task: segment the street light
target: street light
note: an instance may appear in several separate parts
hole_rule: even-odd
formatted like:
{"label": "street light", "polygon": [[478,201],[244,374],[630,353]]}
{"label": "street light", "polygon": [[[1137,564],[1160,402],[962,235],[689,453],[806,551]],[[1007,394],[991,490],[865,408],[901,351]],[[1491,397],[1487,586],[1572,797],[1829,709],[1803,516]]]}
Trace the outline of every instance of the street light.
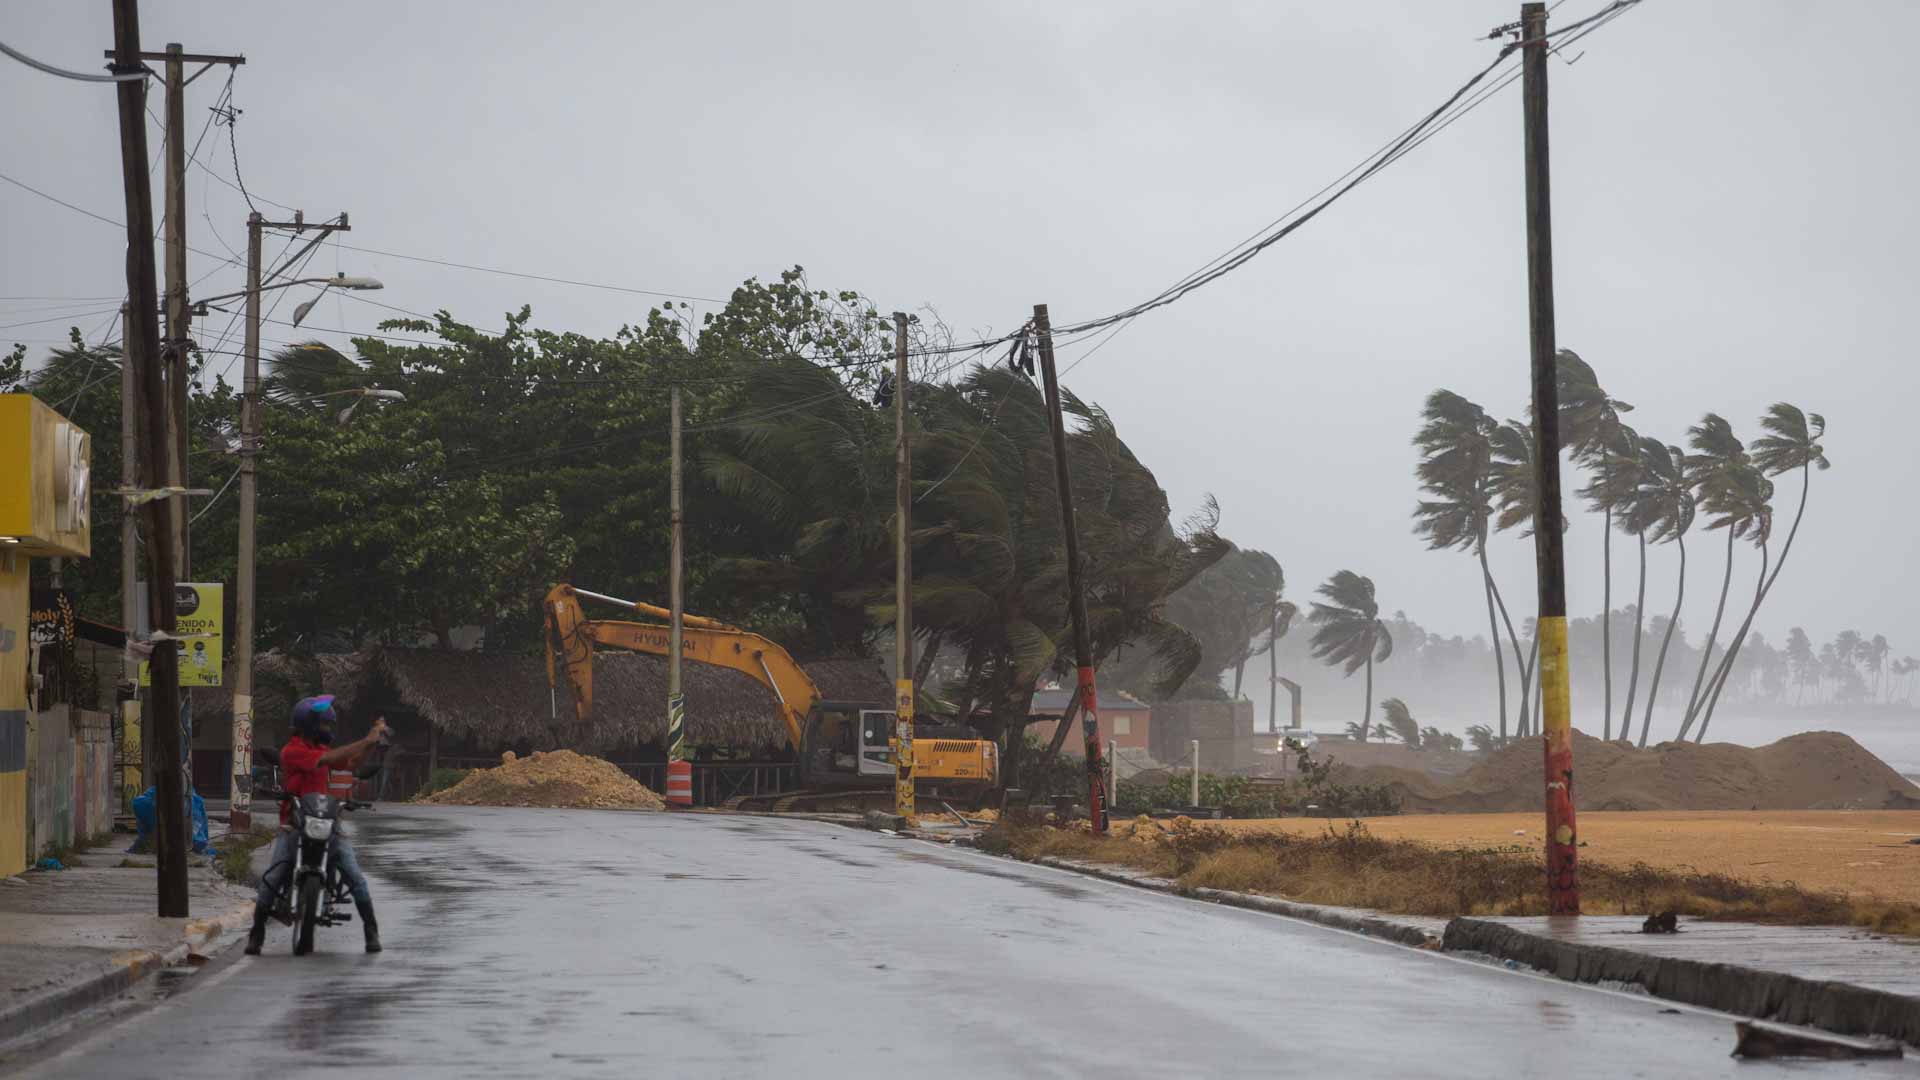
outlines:
{"label": "street light", "polygon": [[[265,285],[256,290],[245,290],[204,298],[193,303],[193,313],[197,316],[206,316],[210,305],[223,301],[248,297],[252,292],[260,292],[300,285],[319,285],[323,290],[330,287],[358,291],[384,289],[383,283],[371,277],[337,274],[333,276],[297,279]],[[297,326],[320,298],[316,296],[296,306],[293,321]]]}
{"label": "street light", "polygon": [[357,404],[369,399],[391,401],[406,401],[405,395],[401,391],[376,388],[362,388],[347,392],[355,395],[355,400],[338,414],[338,422],[343,426],[347,424]]}

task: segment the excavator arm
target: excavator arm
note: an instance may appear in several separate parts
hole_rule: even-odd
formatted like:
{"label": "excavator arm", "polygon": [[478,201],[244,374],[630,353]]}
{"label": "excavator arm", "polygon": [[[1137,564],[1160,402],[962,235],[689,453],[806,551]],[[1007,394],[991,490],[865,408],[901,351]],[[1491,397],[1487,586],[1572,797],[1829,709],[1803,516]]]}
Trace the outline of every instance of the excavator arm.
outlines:
{"label": "excavator arm", "polygon": [[[579,602],[582,596],[623,606],[645,615],[667,619],[669,612],[648,604],[630,602],[582,591],[563,584],[551,589],[544,601],[547,660],[550,693],[557,688],[557,678],[563,673],[573,693],[577,719],[584,720],[591,714],[593,648],[597,644],[662,656],[669,655],[669,626],[658,624],[587,619]],[[802,747],[804,721],[821,694],[811,678],[781,646],[759,635],[701,616],[683,616],[682,657],[687,660],[728,668],[745,673],[774,693],[782,723],[796,752]]]}

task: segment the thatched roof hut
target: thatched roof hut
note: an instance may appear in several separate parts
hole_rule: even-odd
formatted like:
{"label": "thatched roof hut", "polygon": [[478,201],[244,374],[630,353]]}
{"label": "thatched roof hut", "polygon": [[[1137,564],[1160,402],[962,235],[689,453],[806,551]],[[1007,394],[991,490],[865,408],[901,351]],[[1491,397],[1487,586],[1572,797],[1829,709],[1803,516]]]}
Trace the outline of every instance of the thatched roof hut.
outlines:
{"label": "thatched roof hut", "polygon": [[[573,721],[572,695],[564,682],[550,699],[543,656],[376,646],[356,653],[293,658],[274,652],[262,654],[256,664],[255,713],[262,743],[276,743],[285,736],[286,718],[298,697],[321,692],[336,695],[353,731],[361,728],[372,710],[411,710],[445,737],[485,748],[562,745],[593,754],[665,742],[667,662],[660,656],[608,651],[595,654],[595,715],[584,728]],[[787,738],[772,693],[743,673],[692,662],[683,668],[690,742],[753,751],[785,748]],[[826,700],[891,702],[892,689],[875,660],[835,659],[803,664]],[[196,727],[222,745],[231,706],[230,688],[196,690]]]}
{"label": "thatched roof hut", "polygon": [[[387,647],[367,655],[358,695],[372,700],[388,692],[445,734],[492,747],[526,742],[538,746],[558,744],[595,752],[665,742],[667,667],[664,657],[607,651],[596,655],[594,670],[595,704],[591,721],[583,728],[574,722],[572,696],[564,682],[550,698],[543,657]],[[688,664],[682,669],[690,742],[753,750],[785,747],[786,737],[774,695],[745,674],[702,664]],[[889,686],[875,662],[836,660],[804,665],[828,698],[888,702]]]}

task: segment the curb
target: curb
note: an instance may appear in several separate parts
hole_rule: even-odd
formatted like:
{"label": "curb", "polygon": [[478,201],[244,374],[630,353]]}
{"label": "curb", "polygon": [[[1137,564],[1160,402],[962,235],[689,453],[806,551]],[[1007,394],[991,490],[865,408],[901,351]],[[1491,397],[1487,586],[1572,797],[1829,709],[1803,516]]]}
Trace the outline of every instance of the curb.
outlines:
{"label": "curb", "polygon": [[199,952],[227,932],[247,925],[251,917],[251,900],[243,907],[236,907],[214,918],[188,920],[182,942],[162,950],[132,950],[114,955],[106,964],[79,980],[0,1010],[0,1046],[125,993],[143,978],[164,968],[187,962],[189,956]]}
{"label": "curb", "polygon": [[1182,889],[1171,880],[1150,875],[1129,873],[1094,864],[1048,856],[1035,860],[1036,864],[1067,870],[1110,881],[1164,893],[1293,918],[1417,948],[1430,949],[1440,946],[1442,939],[1423,927],[1360,910],[1301,903],[1274,898],[1211,888]]}
{"label": "curb", "polygon": [[1483,919],[1461,917],[1450,920],[1442,940],[1445,950],[1478,952],[1531,967],[1570,982],[1621,982],[1639,986],[1654,996],[1739,1015],[1853,1035],[1884,1035],[1910,1043],[1920,1042],[1920,998],[1840,982],[1815,980],[1742,966],[1650,955],[1608,946],[1563,942]]}

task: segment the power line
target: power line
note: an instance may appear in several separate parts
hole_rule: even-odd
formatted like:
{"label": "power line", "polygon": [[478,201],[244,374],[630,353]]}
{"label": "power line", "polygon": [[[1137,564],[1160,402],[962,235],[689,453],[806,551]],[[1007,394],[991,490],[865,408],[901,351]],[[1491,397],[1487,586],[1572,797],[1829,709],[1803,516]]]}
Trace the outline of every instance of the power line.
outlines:
{"label": "power line", "polygon": [[103,75],[74,71],[57,67],[35,59],[0,42],[0,52],[42,72],[71,80],[101,83],[114,83],[146,79],[153,72],[144,69],[138,72],[133,72]]}
{"label": "power line", "polygon": [[405,254],[342,243],[338,244],[342,249],[447,267],[512,277],[623,293],[680,299],[725,305],[728,301],[710,297],[617,285],[524,272]]}

